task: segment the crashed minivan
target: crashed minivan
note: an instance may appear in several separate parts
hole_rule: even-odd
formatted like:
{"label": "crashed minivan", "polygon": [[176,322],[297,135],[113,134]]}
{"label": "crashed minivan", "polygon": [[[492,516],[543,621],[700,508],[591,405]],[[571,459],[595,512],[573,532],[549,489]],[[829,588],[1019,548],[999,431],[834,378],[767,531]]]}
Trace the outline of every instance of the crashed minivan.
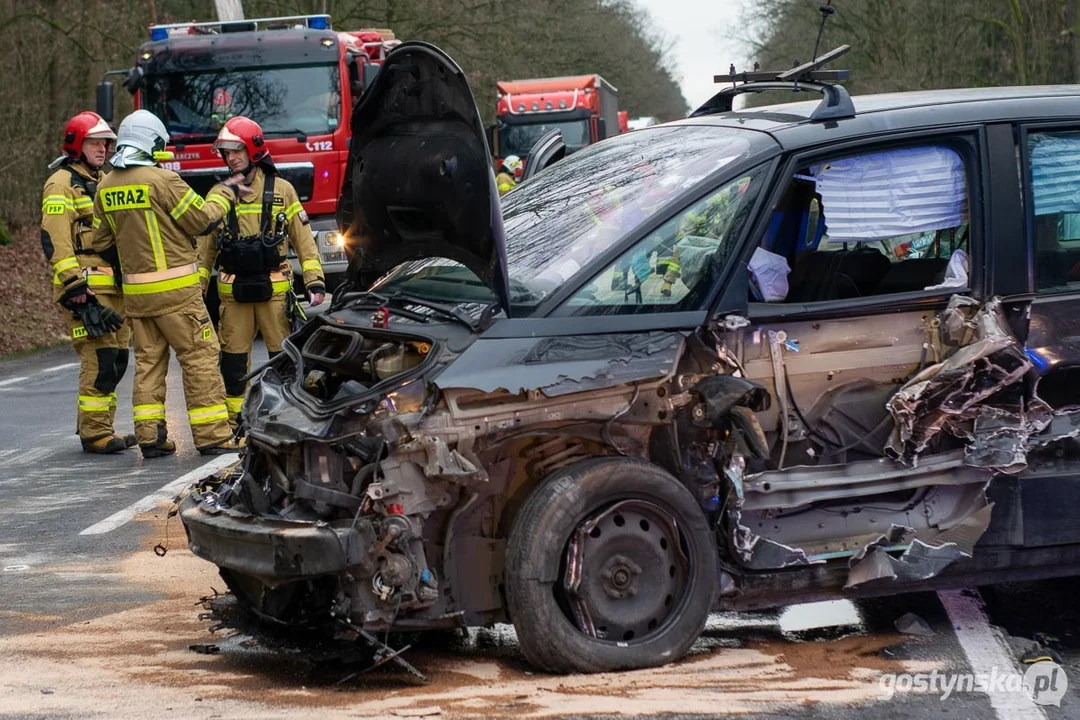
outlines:
{"label": "crashed minivan", "polygon": [[733,112],[732,97],[779,84],[734,84],[686,119],[613,138],[561,159],[498,200],[482,124],[463,72],[436,47],[408,42],[393,51],[352,117],[353,136],[339,222],[347,231],[351,281],[327,313],[308,322],[254,380],[242,412],[248,443],[238,465],[194,486],[182,500],[181,514],[193,553],[217,565],[240,606],[260,623],[347,638],[512,622],[525,659],[548,672],[603,671],[667,664],[687,652],[712,612],[1075,574],[1080,566],[1080,99],[1080,87],[1037,87],[931,91],[851,98],[838,86],[797,76],[798,89],[824,98]]}

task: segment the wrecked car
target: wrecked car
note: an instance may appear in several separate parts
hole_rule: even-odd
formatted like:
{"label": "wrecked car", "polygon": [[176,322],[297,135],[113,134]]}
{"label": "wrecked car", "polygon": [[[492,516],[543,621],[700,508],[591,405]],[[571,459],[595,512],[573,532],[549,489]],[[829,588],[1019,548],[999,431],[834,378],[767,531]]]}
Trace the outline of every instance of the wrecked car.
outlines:
{"label": "wrecked car", "polygon": [[181,513],[192,553],[217,565],[240,606],[264,624],[357,639],[384,632],[447,629],[511,622],[526,660],[550,672],[619,670],[671,663],[687,652],[712,612],[1077,573],[1080,551],[1080,99],[1075,88],[949,90],[851,98],[840,87],[797,76],[799,90],[826,98],[733,112],[731,97],[759,89],[754,81],[725,90],[688,119],[619,136],[564,158],[498,200],[482,124],[463,71],[435,47],[409,42],[394,50],[356,110],[340,219],[350,256],[350,284],[327,313],[309,321],[255,379],[242,409],[248,444],[238,465],[198,484],[182,499]]}

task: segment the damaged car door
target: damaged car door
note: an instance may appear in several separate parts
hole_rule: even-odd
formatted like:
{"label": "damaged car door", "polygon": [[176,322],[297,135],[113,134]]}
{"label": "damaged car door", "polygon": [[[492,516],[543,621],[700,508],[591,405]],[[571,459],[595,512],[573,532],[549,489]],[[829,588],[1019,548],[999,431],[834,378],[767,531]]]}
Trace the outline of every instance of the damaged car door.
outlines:
{"label": "damaged car door", "polygon": [[841,568],[846,589],[883,578],[910,582],[930,578],[959,558],[968,557],[991,517],[985,490],[993,469],[1009,469],[1010,459],[973,457],[970,428],[984,399],[1021,378],[1027,368],[996,304],[983,301],[980,280],[970,274],[984,253],[979,198],[979,136],[974,133],[897,138],[848,151],[794,157],[775,191],[774,216],[764,219],[738,270],[749,275],[748,325],[735,331],[719,326],[734,370],[768,390],[771,401],[756,414],[765,448],[733,459],[727,473],[724,533],[734,561],[752,572],[815,565]]}

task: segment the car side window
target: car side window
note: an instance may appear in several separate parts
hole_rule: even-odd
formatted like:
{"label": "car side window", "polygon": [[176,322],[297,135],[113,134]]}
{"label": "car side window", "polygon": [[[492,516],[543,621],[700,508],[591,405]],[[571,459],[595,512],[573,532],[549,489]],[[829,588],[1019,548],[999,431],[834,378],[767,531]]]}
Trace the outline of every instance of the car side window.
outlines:
{"label": "car side window", "polygon": [[1053,131],[1027,134],[1027,154],[1030,173],[1026,202],[1033,216],[1033,236],[1036,289],[1038,294],[1052,294],[1080,291],[1080,131]]}
{"label": "car side window", "polygon": [[927,145],[891,149],[818,161],[796,169],[768,224],[767,229],[749,261],[751,303],[805,303],[924,291],[958,292],[969,287],[970,241],[967,171],[961,154],[946,145]]}
{"label": "car side window", "polygon": [[740,176],[678,214],[638,242],[564,303],[557,315],[597,315],[671,311],[697,309],[707,296],[726,260],[735,249],[741,229],[746,225],[763,177],[763,171],[759,169]]}

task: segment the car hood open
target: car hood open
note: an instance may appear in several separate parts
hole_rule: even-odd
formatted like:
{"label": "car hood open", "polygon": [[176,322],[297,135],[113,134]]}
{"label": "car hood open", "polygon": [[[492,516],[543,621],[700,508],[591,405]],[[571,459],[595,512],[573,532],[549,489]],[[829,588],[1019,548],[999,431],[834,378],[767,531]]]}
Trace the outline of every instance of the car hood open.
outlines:
{"label": "car hood open", "polygon": [[352,139],[337,221],[345,233],[350,280],[387,271],[404,261],[434,257],[449,258],[466,266],[491,288],[505,312],[510,313],[506,253],[501,211],[484,128],[465,74],[451,58],[429,43],[407,42],[390,52],[377,76],[352,114]]}

